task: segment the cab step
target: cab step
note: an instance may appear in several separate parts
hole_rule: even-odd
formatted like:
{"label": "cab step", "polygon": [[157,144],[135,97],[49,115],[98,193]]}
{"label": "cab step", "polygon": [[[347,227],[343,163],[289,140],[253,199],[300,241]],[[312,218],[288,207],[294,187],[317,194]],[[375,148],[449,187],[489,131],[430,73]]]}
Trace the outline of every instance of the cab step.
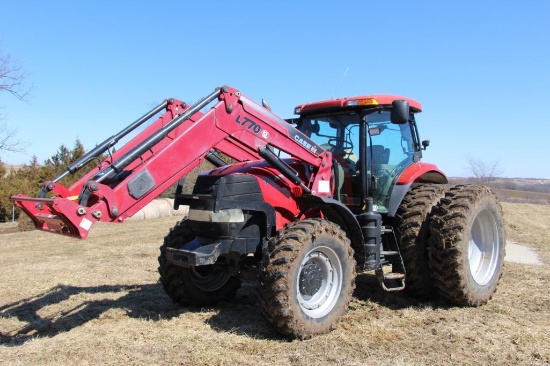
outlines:
{"label": "cab step", "polygon": [[380,252],[381,258],[381,267],[375,271],[378,279],[382,287],[385,291],[399,291],[405,289],[405,280],[406,274],[403,261],[395,235],[394,231],[392,227],[384,227],[383,232],[386,240],[382,241],[384,245]]}
{"label": "cab step", "polygon": [[400,280],[405,279],[405,274],[401,273],[398,273],[393,272],[389,273],[385,273],[384,275],[384,279],[387,280]]}
{"label": "cab step", "polygon": [[380,284],[385,291],[402,291],[405,287],[405,273],[395,272],[384,272],[383,267],[375,271]]}

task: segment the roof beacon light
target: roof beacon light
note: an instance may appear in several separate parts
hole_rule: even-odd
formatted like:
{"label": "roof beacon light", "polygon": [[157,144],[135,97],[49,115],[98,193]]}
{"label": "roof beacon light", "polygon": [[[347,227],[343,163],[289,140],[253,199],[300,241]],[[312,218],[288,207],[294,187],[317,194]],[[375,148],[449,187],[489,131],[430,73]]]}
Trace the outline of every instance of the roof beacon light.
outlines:
{"label": "roof beacon light", "polygon": [[368,106],[377,105],[379,104],[377,100],[374,98],[365,98],[367,99],[348,100],[346,104],[348,106]]}

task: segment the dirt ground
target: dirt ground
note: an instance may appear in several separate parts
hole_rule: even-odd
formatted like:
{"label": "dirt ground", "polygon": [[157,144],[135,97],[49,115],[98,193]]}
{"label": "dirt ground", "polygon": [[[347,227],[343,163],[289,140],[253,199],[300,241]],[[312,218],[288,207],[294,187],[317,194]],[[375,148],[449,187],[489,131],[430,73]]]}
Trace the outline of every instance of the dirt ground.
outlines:
{"label": "dirt ground", "polygon": [[490,303],[477,308],[454,307],[440,301],[420,302],[401,293],[385,293],[370,274],[359,275],[350,311],[334,332],[305,341],[289,341],[279,336],[262,316],[257,306],[254,285],[244,285],[235,299],[212,308],[193,309],[175,306],[164,293],[158,281],[157,268],[158,246],[177,218],[129,221],[123,224],[96,224],[86,242],[37,231],[19,232],[4,230],[0,237],[0,362],[4,364],[86,364],[273,365],[426,365],[430,364],[517,365],[548,365],[550,361],[550,295],[548,291],[550,276],[550,205],[503,204],[509,240],[526,245],[537,253],[542,265],[507,262],[499,288]]}

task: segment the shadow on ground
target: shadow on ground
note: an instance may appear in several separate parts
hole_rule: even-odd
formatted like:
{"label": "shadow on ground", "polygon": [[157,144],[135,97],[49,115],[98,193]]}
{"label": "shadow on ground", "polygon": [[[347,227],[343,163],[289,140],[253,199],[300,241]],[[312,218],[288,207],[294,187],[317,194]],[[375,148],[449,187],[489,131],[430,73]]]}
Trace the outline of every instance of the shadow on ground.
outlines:
{"label": "shadow on ground", "polygon": [[367,300],[392,310],[400,310],[412,307],[419,308],[439,308],[444,309],[449,308],[449,305],[445,303],[440,299],[436,298],[428,299],[419,299],[409,296],[406,291],[385,291],[381,286],[376,276],[372,274],[362,274],[357,276],[356,281],[356,288],[354,292],[354,297],[361,300]]}
{"label": "shadow on ground", "polygon": [[[53,337],[58,334],[70,331],[88,322],[99,318],[110,309],[124,309],[128,317],[153,321],[172,319],[188,312],[203,312],[204,309],[177,306],[165,293],[160,283],[136,285],[107,285],[92,287],[84,287],[59,285],[41,294],[4,305],[0,305],[0,318],[15,318],[24,325],[16,329],[0,329],[0,345],[11,346],[19,346],[34,338],[45,337]],[[211,308],[216,313],[205,321],[214,330],[245,335],[256,338],[281,339],[264,318],[256,304],[256,292],[253,285],[244,285],[235,298]],[[49,316],[42,315],[49,306],[59,306],[59,311],[49,311]],[[122,293],[120,297],[113,299],[116,295]],[[71,298],[70,303],[62,304]],[[93,301],[89,298],[100,298]]]}
{"label": "shadow on ground", "polygon": [[[235,299],[220,306],[218,313],[211,317],[207,322],[212,328],[221,332],[228,332],[247,336],[256,339],[284,340],[285,338],[278,334],[264,317],[256,303],[257,294],[254,285],[249,284],[243,286]],[[392,310],[400,310],[412,307],[419,308],[431,308],[448,309],[452,307],[438,299],[429,299],[419,300],[407,295],[405,291],[387,292],[381,286],[374,274],[362,274],[357,276],[354,298],[365,301],[371,302]]]}
{"label": "shadow on ground", "polygon": [[[10,330],[0,330],[0,344],[11,346],[18,346],[33,338],[40,337],[52,337],[60,333],[69,331],[85,323],[98,318],[109,309],[118,308],[126,310],[129,317],[152,320],[169,319],[185,312],[186,308],[176,308],[164,293],[160,284],[145,284],[143,285],[107,285],[92,287],[83,287],[59,285],[44,293],[8,304],[0,306],[0,318],[16,318],[25,325],[18,329]],[[72,300],[71,305],[63,307],[54,315],[46,316],[40,316],[41,309],[61,303],[72,297],[82,295],[92,294],[96,297],[103,295],[103,298],[96,300],[83,300]],[[122,292],[127,294],[115,299],[104,298]]]}
{"label": "shadow on ground", "polygon": [[284,340],[285,338],[275,331],[275,330],[263,315],[260,308],[257,304],[257,293],[255,284],[251,283],[243,283],[236,297],[215,307],[217,311],[214,315],[207,320],[207,324],[216,331],[223,333],[229,333],[246,336],[254,339],[273,340]]}
{"label": "shadow on ground", "polygon": [[[17,329],[7,330],[0,330],[0,344],[8,346],[18,346],[36,337],[53,337],[60,333],[67,332],[101,316],[105,312],[113,308],[124,309],[128,317],[155,321],[175,318],[187,312],[202,312],[203,309],[176,306],[167,295],[159,283],[137,285],[107,285],[92,287],[83,287],[59,285],[44,293],[8,304],[0,306],[0,318],[16,318],[25,325]],[[204,321],[215,331],[243,335],[256,339],[284,340],[263,316],[257,304],[257,294],[254,284],[243,284],[236,297],[211,308],[216,313]],[[357,278],[354,296],[359,299],[370,301],[394,310],[410,307],[443,307],[437,302],[420,302],[401,292],[385,292],[380,286],[374,276],[361,275]],[[61,305],[60,310],[48,316],[40,316],[43,308],[60,304],[78,295],[84,295],[82,300],[72,299],[71,304],[66,306]],[[126,293],[112,300],[113,294]],[[89,297],[102,298],[95,300],[85,299],[88,293]]]}

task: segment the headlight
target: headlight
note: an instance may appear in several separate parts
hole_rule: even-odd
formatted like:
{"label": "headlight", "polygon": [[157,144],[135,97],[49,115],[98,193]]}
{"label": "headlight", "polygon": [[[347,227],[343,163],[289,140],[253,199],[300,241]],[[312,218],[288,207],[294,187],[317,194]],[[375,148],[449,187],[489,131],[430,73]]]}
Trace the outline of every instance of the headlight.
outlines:
{"label": "headlight", "polygon": [[217,212],[209,211],[202,210],[190,209],[188,214],[189,220],[205,222],[225,223],[229,223],[244,222],[244,215],[242,209],[224,209]]}

